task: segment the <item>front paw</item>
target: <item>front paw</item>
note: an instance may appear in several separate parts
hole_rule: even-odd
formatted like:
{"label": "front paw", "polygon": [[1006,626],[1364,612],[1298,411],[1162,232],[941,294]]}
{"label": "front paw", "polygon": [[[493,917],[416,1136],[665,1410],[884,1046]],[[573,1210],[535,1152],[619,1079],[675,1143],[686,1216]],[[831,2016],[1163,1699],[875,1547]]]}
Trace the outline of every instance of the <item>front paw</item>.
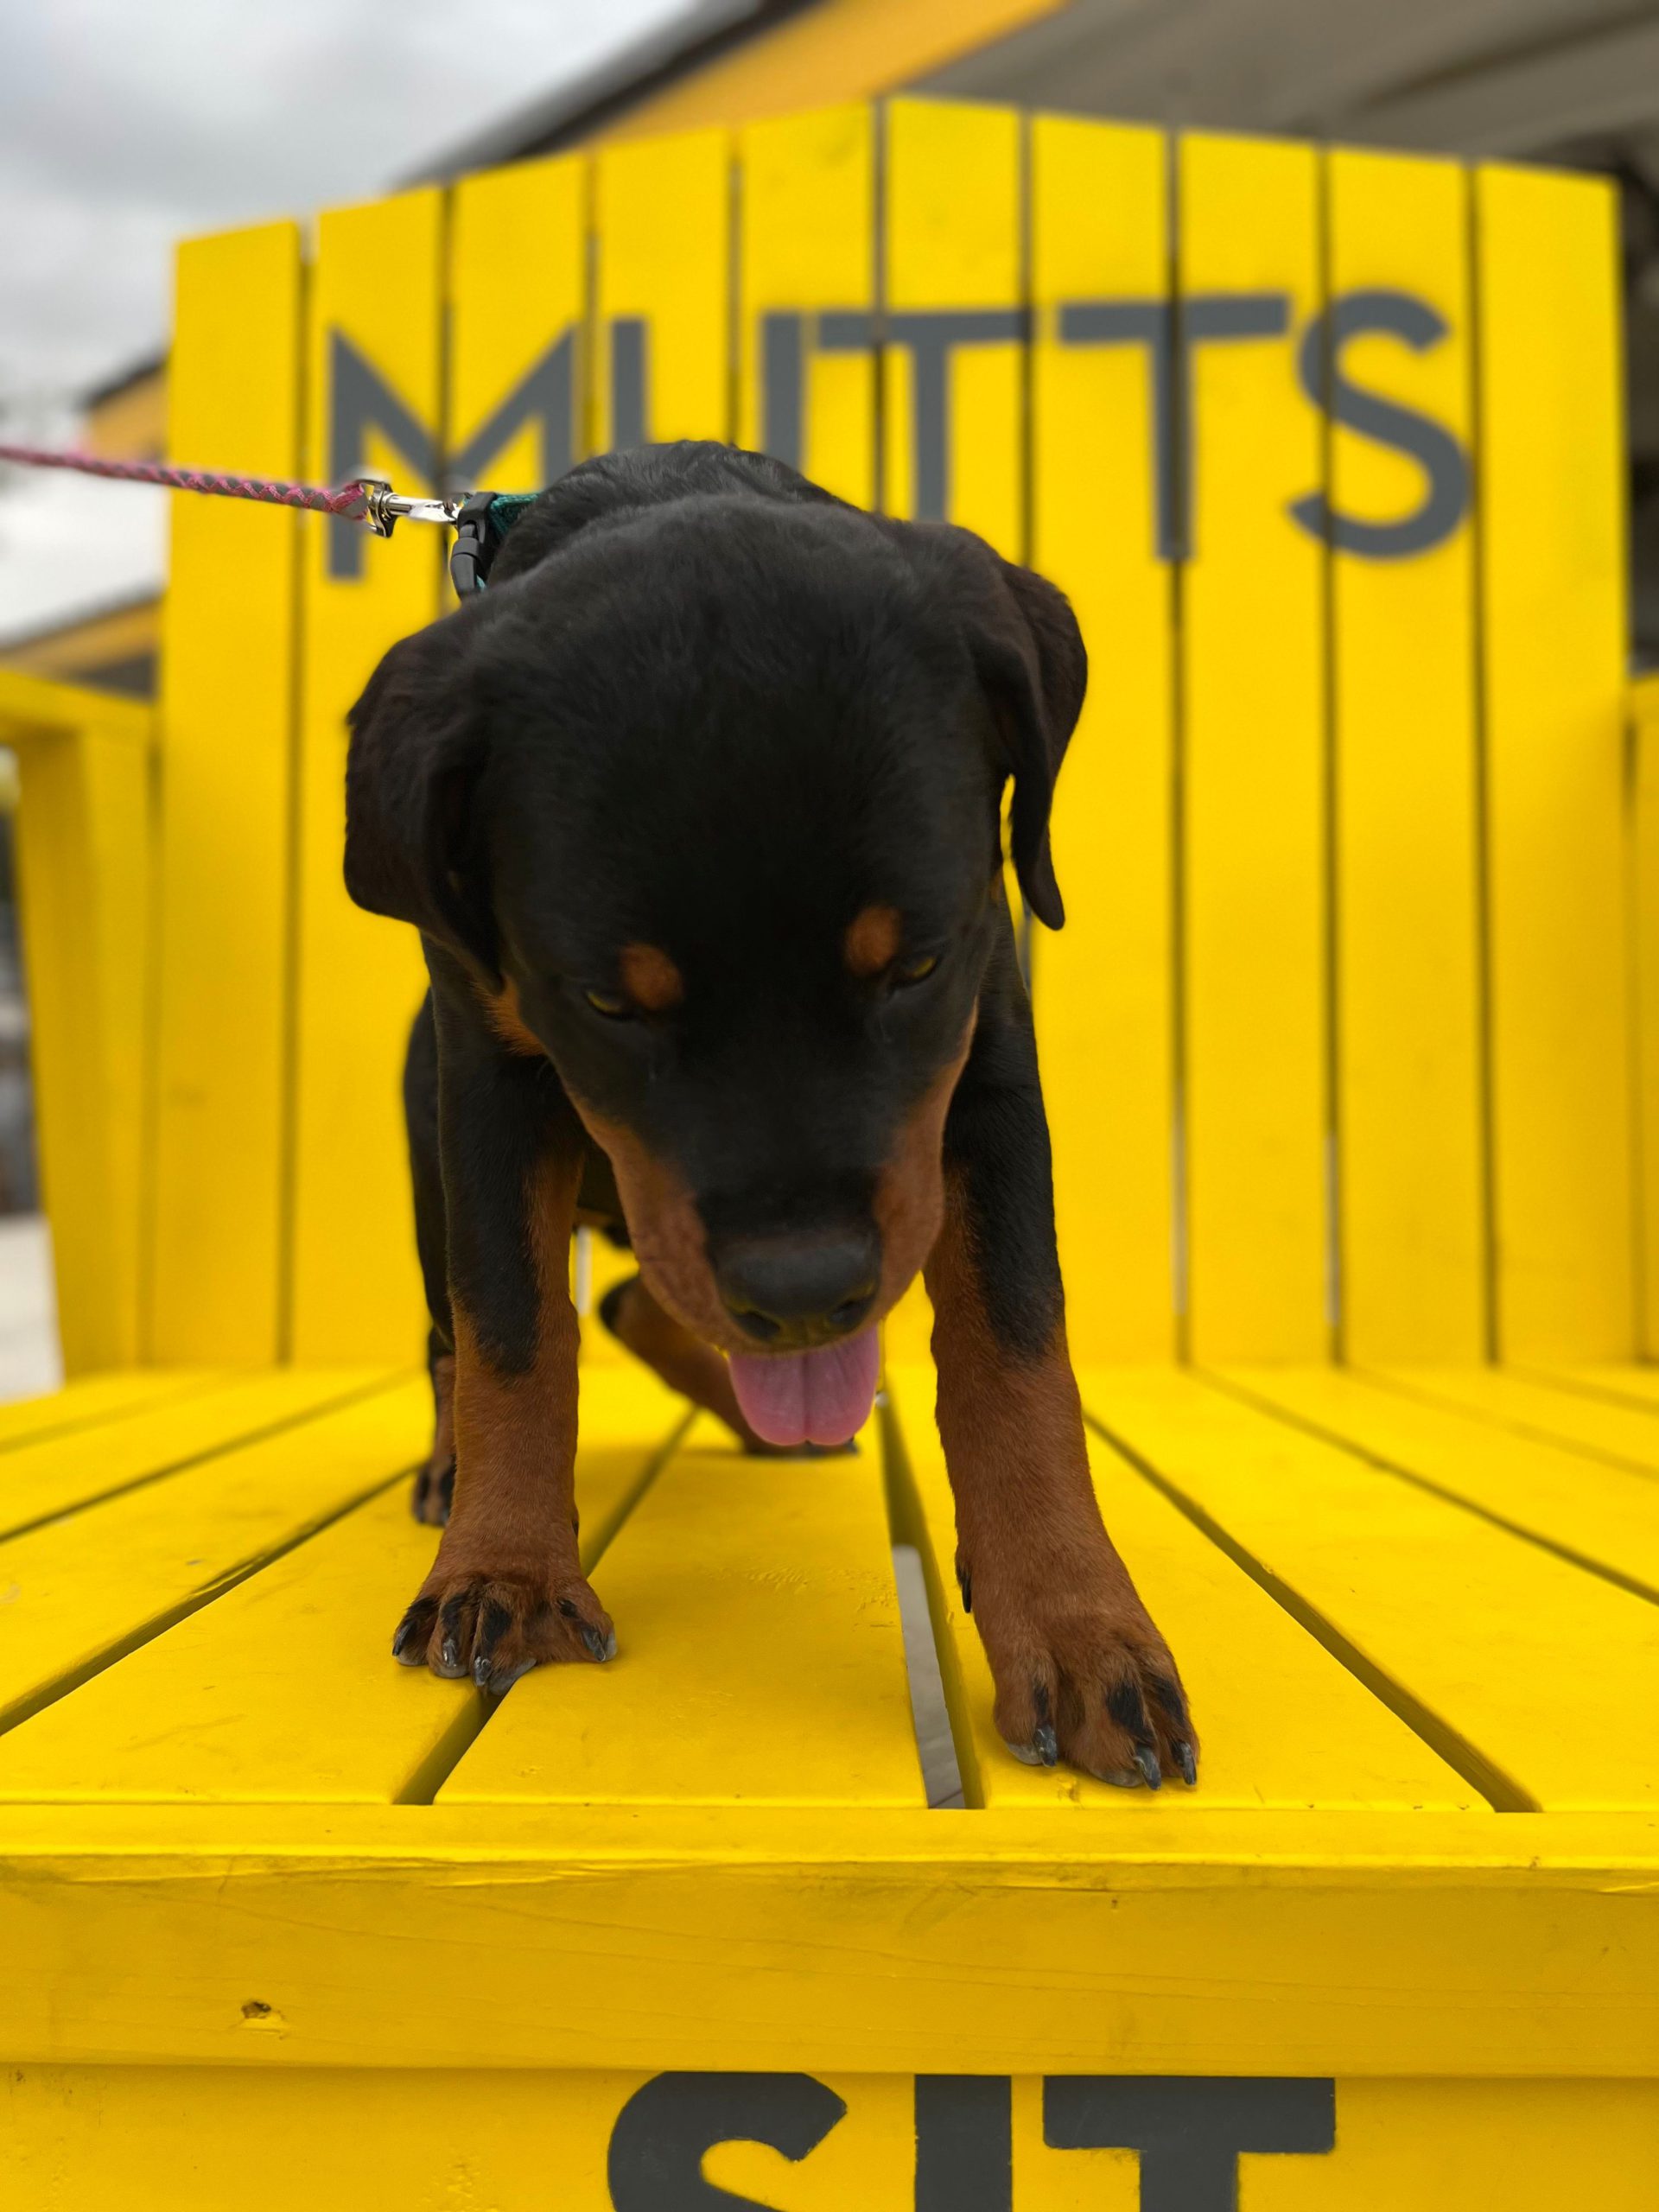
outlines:
{"label": "front paw", "polygon": [[1014,1756],[1029,1764],[1052,1766],[1062,1759],[1116,1787],[1158,1789],[1165,1778],[1196,1782],[1198,1745],[1175,1662],[1115,1553],[1102,1560],[1058,1560],[1033,1575],[1027,1562],[1016,1579],[987,1563],[958,1567],[964,1599],[976,1619],[996,1686],[995,1723]]}
{"label": "front paw", "polygon": [[446,1679],[472,1678],[480,1688],[499,1694],[537,1665],[576,1661],[602,1663],[615,1656],[616,1639],[612,1622],[575,1562],[446,1562],[442,1550],[432,1572],[403,1618],[391,1644],[394,1657],[408,1667],[427,1666]]}

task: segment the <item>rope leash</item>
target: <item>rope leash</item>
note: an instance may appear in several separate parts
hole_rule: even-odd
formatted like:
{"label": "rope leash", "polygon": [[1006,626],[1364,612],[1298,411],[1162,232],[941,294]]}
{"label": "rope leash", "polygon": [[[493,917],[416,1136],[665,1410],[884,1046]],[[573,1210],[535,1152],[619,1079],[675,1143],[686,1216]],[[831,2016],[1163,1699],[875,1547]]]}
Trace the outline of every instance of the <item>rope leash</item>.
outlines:
{"label": "rope leash", "polygon": [[492,556],[506,529],[536,495],[476,492],[451,499],[425,499],[397,494],[385,480],[361,477],[334,489],[291,480],[188,468],[152,461],[107,460],[87,453],[0,443],[0,461],[27,467],[64,470],[111,480],[134,482],[316,512],[365,524],[378,535],[389,538],[398,519],[438,524],[457,530],[449,567],[459,597],[483,589]]}

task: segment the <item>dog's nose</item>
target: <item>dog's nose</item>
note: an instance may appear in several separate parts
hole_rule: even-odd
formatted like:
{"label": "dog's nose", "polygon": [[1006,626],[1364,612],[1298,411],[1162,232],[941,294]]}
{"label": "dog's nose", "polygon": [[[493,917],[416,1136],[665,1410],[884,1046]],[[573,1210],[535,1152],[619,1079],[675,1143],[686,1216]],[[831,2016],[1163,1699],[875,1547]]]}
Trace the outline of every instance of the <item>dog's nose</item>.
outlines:
{"label": "dog's nose", "polygon": [[868,1317],[876,1298],[880,1249],[872,1230],[813,1237],[753,1237],[734,1240],[718,1255],[715,1277],[727,1308],[747,1334],[780,1351],[810,1348],[854,1332]]}

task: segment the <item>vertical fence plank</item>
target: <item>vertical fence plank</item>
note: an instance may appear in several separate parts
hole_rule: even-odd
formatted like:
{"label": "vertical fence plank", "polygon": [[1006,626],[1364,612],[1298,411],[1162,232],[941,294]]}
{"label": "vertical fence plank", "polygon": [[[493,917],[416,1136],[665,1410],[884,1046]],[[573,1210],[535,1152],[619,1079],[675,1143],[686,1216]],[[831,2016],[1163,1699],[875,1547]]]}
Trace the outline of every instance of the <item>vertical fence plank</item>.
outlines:
{"label": "vertical fence plank", "polygon": [[30,1044],[43,1200],[53,1237],[61,1351],[68,1377],[133,1363],[139,1358],[149,1080],[155,759],[152,714],[130,702],[0,671],[0,739],[19,751],[18,870],[21,936],[32,1024]]}
{"label": "vertical fence plank", "polygon": [[1472,387],[1465,175],[1451,164],[1342,150],[1328,159],[1328,264],[1332,306],[1323,347],[1310,340],[1301,365],[1305,387],[1330,377],[1332,689],[1336,825],[1337,1112],[1344,1352],[1357,1361],[1476,1361],[1486,1348],[1473,543],[1469,459]]}
{"label": "vertical fence plank", "polygon": [[1185,1063],[1191,1351],[1199,1359],[1315,1359],[1327,1350],[1325,1154],[1325,667],[1322,546],[1289,508],[1323,485],[1319,413],[1297,387],[1294,346],[1319,302],[1317,157],[1304,147],[1194,136],[1179,148],[1179,271],[1183,350],[1190,367],[1191,417],[1185,455],[1192,537],[1183,582]]}
{"label": "vertical fence plank", "polygon": [[752,125],[739,134],[739,340],[738,443],[772,454],[857,505],[874,505],[878,481],[874,331],[876,261],[874,111],[861,104]]}
{"label": "vertical fence plank", "polygon": [[731,147],[728,132],[712,130],[606,149],[596,162],[597,292],[594,357],[595,449],[624,448],[682,438],[724,439],[731,436],[734,377],[730,358],[731,245]]}
{"label": "vertical fence plank", "polygon": [[[363,913],[348,901],[342,881],[345,715],[383,651],[439,612],[444,533],[406,524],[390,542],[317,517],[307,521],[298,861],[298,971],[292,1230],[291,1350],[298,1361],[416,1357],[423,1337],[400,1097],[400,1070],[408,1028],[425,982],[416,936],[407,925]],[[441,365],[442,195],[426,190],[321,218],[311,296],[310,469],[327,481],[377,474],[414,493],[435,489]]]}
{"label": "vertical fence plank", "polygon": [[1062,775],[1051,836],[1068,916],[1064,931],[1033,946],[1033,999],[1050,1127],[1071,1343],[1078,1361],[1164,1359],[1174,1352],[1171,1187],[1173,971],[1172,860],[1173,602],[1162,499],[1168,455],[1160,435],[1170,309],[1166,140],[1156,131],[1039,117],[1031,130],[1031,264],[1035,327],[1032,395],[1033,563],[1070,594],[1090,654],[1090,696]]}
{"label": "vertical fence plank", "polygon": [[904,518],[954,521],[978,531],[1010,558],[1024,558],[1026,536],[1024,451],[1026,317],[1022,243],[1021,121],[1015,111],[975,105],[895,100],[887,109],[884,505]]}
{"label": "vertical fence plank", "polygon": [[449,362],[445,471],[452,488],[522,492],[543,489],[582,457],[587,380],[588,163],[574,156],[489,172],[461,181],[453,194],[448,237]]}
{"label": "vertical fence plank", "polygon": [[1646,1360],[1659,1358],[1659,676],[1649,675],[1633,685],[1630,705],[1630,814],[1629,827],[1630,900],[1634,985],[1636,1090],[1639,1145],[1639,1273],[1642,1302],[1639,1353]]}
{"label": "vertical fence plank", "polygon": [[1491,1052],[1498,1348],[1510,1359],[1590,1360],[1628,1357],[1635,1344],[1627,947],[1622,903],[1623,690],[1626,643],[1616,198],[1603,181],[1492,168],[1476,176]]}
{"label": "vertical fence plank", "polygon": [[[947,520],[976,531],[1010,558],[1024,560],[1027,550],[1025,422],[1027,326],[1023,244],[1021,118],[1012,109],[899,99],[886,105],[882,338],[882,506],[910,519]],[[886,1344],[894,1360],[925,1358],[931,1313],[919,1281],[888,1320]]]}
{"label": "vertical fence plank", "polygon": [[[281,511],[181,495],[173,501],[169,582],[164,608],[154,1217],[146,1337],[149,1356],[160,1362],[270,1363],[279,1355],[289,931],[291,788],[298,584],[298,517]],[[301,470],[302,276],[298,230],[283,224],[187,243],[180,251],[168,380],[169,454],[178,461],[286,477]]]}

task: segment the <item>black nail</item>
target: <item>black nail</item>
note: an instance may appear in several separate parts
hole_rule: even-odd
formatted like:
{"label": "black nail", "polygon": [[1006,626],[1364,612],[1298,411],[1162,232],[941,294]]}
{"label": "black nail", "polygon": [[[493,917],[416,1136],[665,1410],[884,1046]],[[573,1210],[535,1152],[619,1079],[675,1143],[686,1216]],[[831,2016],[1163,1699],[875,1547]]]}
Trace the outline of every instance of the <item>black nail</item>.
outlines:
{"label": "black nail", "polygon": [[957,1570],[960,1592],[964,1612],[972,1615],[972,1578],[970,1570],[959,1564]]}
{"label": "black nail", "polygon": [[391,1654],[402,1662],[413,1666],[423,1663],[425,1645],[429,1639],[436,1609],[434,1600],[416,1599],[407,1609],[394,1637]]}
{"label": "black nail", "polygon": [[492,1660],[481,1651],[474,1657],[473,1673],[475,1686],[480,1690],[486,1690],[490,1686],[490,1680],[493,1669]]}
{"label": "black nail", "polygon": [[1047,1768],[1054,1768],[1058,1763],[1058,1748],[1056,1734],[1052,1726],[1046,1722],[1036,1730],[1031,1745],[1042,1765]]}
{"label": "black nail", "polygon": [[604,1663],[615,1655],[615,1636],[605,1637],[592,1624],[583,1623],[581,1629],[582,1641],[596,1663]]}
{"label": "black nail", "polygon": [[1172,1745],[1172,1752],[1184,1780],[1189,1787],[1196,1785],[1196,1760],[1191,1742],[1181,1740]]}
{"label": "black nail", "polygon": [[1140,1745],[1135,1747],[1135,1760],[1149,1789],[1156,1790],[1161,1787],[1161,1776],[1159,1760],[1154,1751],[1147,1745]]}

